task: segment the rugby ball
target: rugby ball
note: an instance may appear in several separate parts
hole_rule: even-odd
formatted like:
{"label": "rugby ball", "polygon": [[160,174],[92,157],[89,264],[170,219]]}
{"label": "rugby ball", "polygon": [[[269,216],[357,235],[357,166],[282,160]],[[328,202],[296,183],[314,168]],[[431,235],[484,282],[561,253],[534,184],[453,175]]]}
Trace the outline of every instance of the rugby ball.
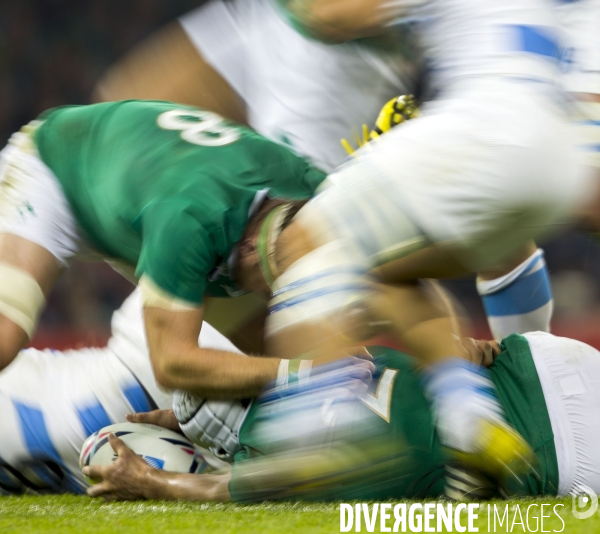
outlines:
{"label": "rugby ball", "polygon": [[194,444],[181,434],[155,425],[125,422],[111,425],[103,428],[90,436],[85,441],[80,452],[79,463],[81,468],[88,466],[102,466],[110,464],[118,458],[108,440],[109,433],[113,433],[137,454],[143,458],[151,467],[173,472],[199,474],[211,470],[202,453]]}

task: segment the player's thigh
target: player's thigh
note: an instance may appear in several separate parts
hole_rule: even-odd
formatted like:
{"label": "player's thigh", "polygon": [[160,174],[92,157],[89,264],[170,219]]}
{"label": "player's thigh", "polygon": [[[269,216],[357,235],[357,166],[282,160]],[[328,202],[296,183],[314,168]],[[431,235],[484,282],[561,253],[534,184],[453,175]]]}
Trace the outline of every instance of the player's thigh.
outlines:
{"label": "player's thigh", "polygon": [[53,173],[41,160],[30,133],[26,129],[12,136],[7,147],[0,152],[0,351],[2,367],[7,365],[14,357],[26,338],[32,336],[38,316],[50,291],[62,269],[82,245],[78,227],[61,187]]}
{"label": "player's thigh", "polygon": [[[437,117],[416,119],[389,132],[357,153],[357,157],[347,162],[327,177],[313,198],[298,214],[297,219],[319,234],[314,239],[318,241],[333,238],[350,240],[363,256],[370,258],[373,266],[380,266],[406,257],[432,244],[422,220],[424,216],[431,215],[443,206],[433,206],[439,193],[435,191],[443,186],[444,180],[439,178],[434,186],[433,176],[440,177],[447,162],[443,153],[453,152],[445,147],[442,128],[446,124]],[[423,214],[418,208],[421,203],[428,205]],[[454,134],[454,143],[459,135]]]}
{"label": "player's thigh", "polygon": [[203,56],[194,45],[186,32],[178,22],[174,22],[137,46],[107,72],[97,85],[94,97],[96,101],[108,101],[132,99],[166,100],[201,107],[218,113],[225,117],[240,123],[246,123],[246,116],[243,102],[225,79]]}
{"label": "player's thigh", "polygon": [[[508,265],[530,240],[561,228],[568,211],[574,207],[585,183],[577,166],[575,154],[567,141],[567,123],[545,105],[533,106],[527,118],[521,115],[504,117],[506,104],[487,109],[485,98],[477,110],[471,111],[467,102],[457,99],[440,105],[439,110],[410,122],[384,136],[367,156],[388,196],[429,240],[455,257],[471,271],[500,269]],[[526,107],[522,101],[516,101],[520,108]]]}
{"label": "player's thigh", "polygon": [[8,233],[0,233],[0,263],[7,263],[30,274],[37,282],[41,288],[43,293],[47,296],[50,292],[63,269],[63,267],[56,257],[45,248],[22,237]]}
{"label": "player's thigh", "polygon": [[[11,234],[0,234],[0,269],[3,273],[0,283],[0,369],[9,364],[20,348],[26,344],[32,333],[28,323],[34,324],[43,304],[41,293],[45,299],[50,292],[61,271],[60,265],[54,256],[41,246]],[[27,316],[19,319],[14,313]]]}

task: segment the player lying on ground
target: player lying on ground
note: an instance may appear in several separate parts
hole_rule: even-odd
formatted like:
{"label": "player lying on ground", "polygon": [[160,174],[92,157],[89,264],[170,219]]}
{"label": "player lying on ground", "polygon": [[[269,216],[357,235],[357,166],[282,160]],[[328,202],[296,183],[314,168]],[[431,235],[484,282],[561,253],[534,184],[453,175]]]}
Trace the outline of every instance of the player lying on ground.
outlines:
{"label": "player lying on ground", "polygon": [[[156,388],[145,339],[140,296],[136,290],[113,317],[111,338],[106,349],[85,349],[63,353],[30,349],[22,351],[12,366],[0,373],[0,406],[2,410],[0,449],[0,487],[5,492],[83,492],[87,485],[78,466],[79,450],[87,435],[110,423],[123,421],[126,414],[155,408],[170,409],[171,398]],[[511,422],[522,432],[536,452],[541,479],[528,478],[526,488],[532,494],[568,494],[583,484],[600,490],[600,459],[595,446],[599,431],[596,392],[592,378],[600,372],[599,352],[577,341],[536,333],[504,340],[506,351],[494,362],[491,373],[502,404]],[[404,466],[396,466],[406,478],[376,487],[366,487],[358,483],[332,493],[315,493],[311,498],[382,498],[403,495],[418,498],[443,492],[443,455],[413,359],[390,349],[370,348],[381,373],[371,393],[364,398],[362,408],[367,414],[375,413],[381,429],[394,448],[412,446],[398,457],[410,460]],[[260,408],[254,407],[240,433],[241,446],[238,450],[231,483],[229,476],[174,477],[173,493],[166,493],[162,484],[170,475],[148,471],[126,453],[116,466],[126,468],[119,476],[128,477],[132,483],[125,488],[130,498],[147,496],[136,485],[142,478],[154,495],[163,498],[224,499],[230,497],[250,500],[256,496],[235,488],[244,460],[252,458],[258,435],[253,432]],[[230,343],[205,324],[200,339],[200,345],[221,350],[236,351]],[[95,486],[99,492],[123,481],[114,474],[104,472],[110,485]],[[392,399],[390,406],[385,402],[386,390]],[[486,348],[487,363],[492,359]]]}
{"label": "player lying on ground", "polygon": [[54,109],[13,137],[0,156],[0,369],[7,367],[33,333],[38,316],[57,277],[74,255],[88,255],[111,260],[140,281],[151,357],[156,378],[162,386],[191,390],[210,397],[242,398],[258,394],[264,384],[277,376],[280,360],[250,357],[242,359],[234,353],[199,348],[197,342],[203,319],[205,295],[226,296],[235,291],[236,246],[249,220],[259,221],[264,213],[270,213],[270,229],[281,227],[299,208],[292,201],[308,198],[323,178],[323,174],[283,147],[208,112],[165,102],[130,101]]}
{"label": "player lying on ground", "polygon": [[[285,144],[329,173],[346,159],[338,139],[350,137],[362,123],[371,124],[381,105],[395,94],[427,93],[427,73],[421,68],[422,52],[415,42],[411,23],[391,27],[375,39],[364,39],[336,44],[322,42],[305,33],[306,25],[271,0],[211,0],[139,45],[108,71],[98,84],[95,97],[105,101],[133,98],[169,100],[199,106],[235,120],[246,122],[259,133],[274,141]],[[553,307],[549,276],[541,250],[531,244],[524,247],[503,270],[480,274],[477,287],[486,308],[492,333],[497,340],[515,332],[548,331]]]}
{"label": "player lying on ground", "polygon": [[[241,448],[229,474],[181,475],[151,468],[117,438],[111,437],[111,444],[120,457],[110,466],[86,468],[86,474],[104,480],[88,489],[88,494],[113,499],[164,499],[253,501],[295,497],[318,500],[384,500],[406,498],[423,499],[443,495],[445,454],[434,424],[433,412],[424,392],[417,361],[409,356],[385,347],[369,347],[379,371],[370,391],[352,406],[351,425],[341,423],[348,410],[348,403],[331,401],[340,395],[340,388],[333,384],[330,395],[322,393],[315,404],[295,403],[288,397],[255,402],[239,430]],[[600,451],[597,446],[600,433],[599,394],[594,377],[600,376],[600,352],[580,342],[541,332],[507,337],[495,351],[489,374],[507,419],[524,437],[535,452],[537,473],[526,476],[509,490],[526,495],[558,495],[577,494],[585,486],[595,491],[600,490]],[[471,483],[463,473],[451,470],[449,486],[459,495],[462,483]],[[136,415],[138,421],[155,422],[160,418],[168,420],[167,412]],[[484,485],[471,495],[475,498],[490,496]],[[337,443],[323,438],[324,431],[328,436],[343,435]],[[365,425],[378,446],[364,436]],[[492,359],[490,349],[483,346],[486,357]],[[306,451],[307,443],[315,447]]]}
{"label": "player lying on ground", "polygon": [[[50,350],[27,349],[20,352],[12,365],[0,372],[0,407],[3,415],[0,421],[0,494],[84,492],[88,485],[79,468],[79,452],[86,437],[108,425],[125,421],[127,414],[158,409],[169,410],[172,404],[172,395],[157,387],[151,366],[143,323],[142,299],[138,288],[112,317],[110,341],[105,349],[87,348],[63,352]],[[233,455],[241,450],[238,437],[239,426],[247,411],[247,403],[211,400],[204,403],[194,416],[195,440],[202,433],[204,446],[217,454],[219,458],[230,462]],[[210,349],[239,353],[235,346],[208,324],[203,324],[198,345]]]}
{"label": "player lying on ground", "polygon": [[[88,348],[63,352],[29,349],[21,351],[11,366],[0,372],[0,407],[2,414],[0,421],[0,494],[84,492],[88,485],[81,473],[78,460],[80,450],[87,436],[109,424],[125,421],[127,414],[155,409],[171,409],[171,395],[158,388],[153,375],[145,337],[139,291],[135,291],[113,316],[111,337],[105,349]],[[209,325],[204,324],[199,339],[199,346],[222,351],[239,352],[232,344]]]}
{"label": "player lying on ground", "polygon": [[[558,26],[550,6],[544,2],[444,0],[386,2],[367,0],[339,10],[341,18],[352,15],[353,8],[366,6],[364,12],[354,20],[365,35],[401,16],[427,22],[419,28],[433,76],[431,83],[438,91],[435,98],[425,104],[421,116],[394,129],[328,177],[314,198],[299,213],[286,231],[290,248],[280,250],[278,277],[273,284],[268,329],[273,350],[288,356],[329,353],[355,333],[357,317],[364,323],[380,320],[380,310],[368,310],[378,300],[377,281],[397,286],[399,298],[383,315],[389,319],[402,342],[427,368],[427,392],[436,406],[436,417],[443,443],[455,453],[455,460],[499,479],[512,471],[506,464],[521,463],[522,441],[505,423],[503,412],[490,394],[494,386],[467,363],[450,319],[441,315],[417,281],[422,278],[447,276],[456,266],[475,272],[497,268],[530,239],[544,236],[566,225],[566,218],[589,193],[586,173],[580,168],[565,109],[556,103],[565,97],[557,85],[560,78]],[[324,34],[321,6],[329,15],[343,4],[330,0],[289,3],[305,18],[303,22]],[[491,453],[492,443],[501,443],[502,458]],[[456,407],[453,392],[460,389],[463,401]]]}

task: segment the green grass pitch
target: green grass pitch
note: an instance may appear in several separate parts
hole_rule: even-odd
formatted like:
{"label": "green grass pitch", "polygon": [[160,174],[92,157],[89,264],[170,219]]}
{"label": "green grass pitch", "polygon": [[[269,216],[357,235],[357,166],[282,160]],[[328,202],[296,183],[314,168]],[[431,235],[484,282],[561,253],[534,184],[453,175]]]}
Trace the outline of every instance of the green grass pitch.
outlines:
{"label": "green grass pitch", "polygon": [[[188,534],[277,534],[336,533],[340,531],[339,504],[292,503],[270,503],[251,505],[159,502],[107,503],[81,496],[64,496],[30,497],[0,497],[0,534],[52,533],[71,534],[135,533]],[[578,520],[572,515],[571,498],[559,500],[518,500],[508,501],[511,519],[515,508],[518,504],[524,516],[527,506],[536,503],[564,504],[559,510],[565,525],[553,515],[543,523],[545,532],[561,531],[567,534],[584,534],[600,532],[600,512],[585,520]],[[480,532],[488,532],[487,505],[482,502],[476,524]],[[535,529],[534,521],[530,519],[531,530],[517,523],[511,528],[496,526],[496,532],[529,532]],[[506,502],[496,501],[497,505],[505,506]],[[362,533],[367,532],[363,522]],[[374,532],[380,532],[378,525]]]}

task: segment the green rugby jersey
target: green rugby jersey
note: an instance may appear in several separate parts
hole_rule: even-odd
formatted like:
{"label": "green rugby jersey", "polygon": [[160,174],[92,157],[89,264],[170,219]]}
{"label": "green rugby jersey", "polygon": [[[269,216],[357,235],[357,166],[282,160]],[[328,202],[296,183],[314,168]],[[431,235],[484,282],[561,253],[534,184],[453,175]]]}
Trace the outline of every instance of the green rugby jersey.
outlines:
{"label": "green rugby jersey", "polygon": [[[392,399],[388,406],[369,403],[371,408],[364,405],[365,410],[371,409],[380,416],[384,435],[398,446],[398,451],[407,461],[400,462],[394,472],[377,484],[356,482],[329,493],[321,493],[307,497],[319,500],[354,500],[423,499],[442,495],[444,486],[444,454],[436,431],[431,409],[425,397],[415,361],[412,357],[385,347],[370,347],[379,373],[379,383],[373,384],[373,390],[382,396],[381,386],[386,387]],[[501,353],[489,370],[509,423],[519,431],[536,453],[538,476],[529,476],[525,481],[524,493],[531,495],[556,494],[558,486],[558,469],[552,430],[541,386],[527,341],[523,336],[513,335],[503,341]],[[257,410],[255,405],[240,430],[240,442],[244,448],[234,457],[236,463],[261,455],[259,446],[253,439],[252,426]],[[229,487],[233,500],[246,499],[242,485],[237,484],[235,463]]]}
{"label": "green rugby jersey", "polygon": [[259,192],[267,188],[269,196],[297,200],[308,198],[324,178],[323,174],[287,149],[260,136],[249,129],[231,123],[214,114],[194,108],[166,102],[144,101],[125,101],[87,106],[64,107],[51,110],[40,117],[43,123],[36,132],[35,139],[41,158],[57,177],[79,223],[97,249],[109,256],[136,266],[136,276],[147,275],[160,287],[176,297],[194,303],[201,303],[203,294],[226,296],[232,284],[226,268],[227,260],[235,244],[242,237],[252,203]]}

